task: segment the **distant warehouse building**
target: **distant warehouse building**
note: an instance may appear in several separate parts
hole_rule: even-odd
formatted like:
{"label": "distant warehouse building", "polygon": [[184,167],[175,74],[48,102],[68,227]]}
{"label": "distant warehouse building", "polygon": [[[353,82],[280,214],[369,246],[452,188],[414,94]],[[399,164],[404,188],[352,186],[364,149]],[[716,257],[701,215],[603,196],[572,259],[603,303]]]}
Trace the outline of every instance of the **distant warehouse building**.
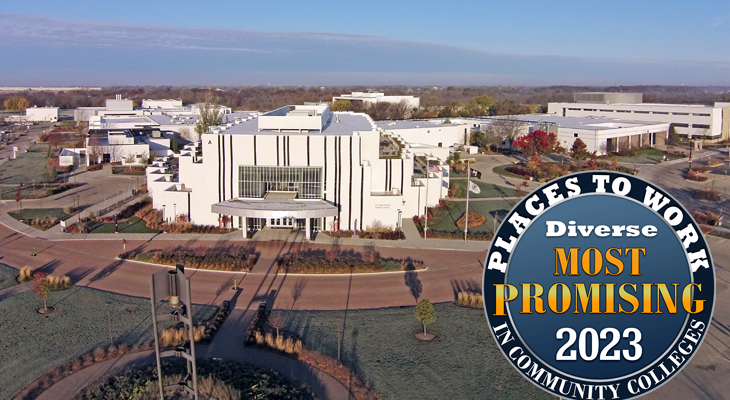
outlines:
{"label": "distant warehouse building", "polygon": [[30,122],[57,122],[59,115],[59,107],[33,107],[25,109],[25,121]]}
{"label": "distant warehouse building", "polygon": [[391,96],[387,96],[383,93],[377,92],[353,92],[350,94],[343,94],[333,97],[333,102],[340,100],[344,100],[352,102],[359,102],[365,105],[374,105],[378,103],[399,103],[404,102],[410,109],[418,108],[420,105],[420,98],[408,95]]}
{"label": "distant warehouse building", "polygon": [[618,93],[589,92],[574,94],[574,103],[557,102],[548,104],[548,113],[558,116],[567,117],[589,117],[614,118],[637,121],[670,123],[674,126],[678,134],[709,139],[726,139],[730,137],[727,119],[730,119],[730,107],[725,103],[718,103],[714,105],[660,104],[642,103],[642,95],[638,93]]}

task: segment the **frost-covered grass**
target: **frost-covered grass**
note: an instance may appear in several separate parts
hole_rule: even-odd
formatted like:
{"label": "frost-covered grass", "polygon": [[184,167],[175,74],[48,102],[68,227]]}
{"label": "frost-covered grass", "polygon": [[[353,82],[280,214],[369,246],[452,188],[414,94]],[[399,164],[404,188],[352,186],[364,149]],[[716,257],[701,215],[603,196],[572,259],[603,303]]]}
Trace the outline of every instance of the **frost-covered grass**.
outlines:
{"label": "frost-covered grass", "polygon": [[555,399],[519,375],[504,357],[493,340],[483,311],[458,307],[451,304],[436,304],[436,322],[427,328],[440,336],[429,343],[416,340],[412,332],[422,329],[414,317],[414,307],[393,308],[374,310],[338,311],[292,311],[284,329],[301,337],[305,346],[337,359],[338,317],[344,329],[342,348],[342,361],[372,385],[376,392],[386,400],[431,399]]}
{"label": "frost-covered grass", "polygon": [[[43,303],[30,291],[0,301],[0,379],[0,399],[8,399],[40,375],[72,358],[109,343],[106,301],[110,302],[111,325],[115,344],[125,343],[131,345],[152,339],[150,303],[148,299],[120,295],[83,287],[74,287],[68,290],[51,292],[48,304],[57,310],[49,315],[39,315],[36,311]],[[201,306],[194,309],[196,319],[211,317],[215,311],[214,307]]]}

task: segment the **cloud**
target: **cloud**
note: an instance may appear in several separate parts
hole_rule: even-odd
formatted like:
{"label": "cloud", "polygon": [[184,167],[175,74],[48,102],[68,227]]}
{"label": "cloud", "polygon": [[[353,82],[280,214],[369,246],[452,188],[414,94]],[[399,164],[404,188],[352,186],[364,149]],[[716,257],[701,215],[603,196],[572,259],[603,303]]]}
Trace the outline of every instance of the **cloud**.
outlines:
{"label": "cloud", "polygon": [[454,46],[399,40],[385,37],[316,32],[269,32],[223,29],[177,28],[58,20],[37,15],[0,14],[0,26],[4,33],[0,46],[22,57],[23,65],[8,63],[0,67],[0,84],[56,84],[199,84],[235,85],[248,84],[406,84],[410,85],[449,84],[519,84],[523,85],[558,84],[730,84],[730,63],[723,61],[697,61],[591,59],[572,57],[497,54]]}

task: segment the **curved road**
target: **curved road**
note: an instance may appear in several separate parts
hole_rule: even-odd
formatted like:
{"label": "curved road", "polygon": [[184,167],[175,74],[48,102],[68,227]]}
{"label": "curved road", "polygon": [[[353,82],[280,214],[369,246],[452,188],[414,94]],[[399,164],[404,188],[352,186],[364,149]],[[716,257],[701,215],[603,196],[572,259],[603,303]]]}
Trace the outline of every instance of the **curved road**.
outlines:
{"label": "curved road", "polygon": [[[251,273],[227,273],[199,270],[190,272],[194,303],[218,303],[231,299],[236,291],[232,290],[235,280],[241,290],[235,300],[235,307],[244,308],[263,299],[274,300],[273,307],[284,309],[341,309],[376,308],[416,304],[412,291],[435,302],[452,301],[455,297],[454,291],[460,288],[480,289],[481,267],[485,252],[453,251],[393,248],[378,248],[382,257],[423,259],[428,270],[410,273],[407,281],[404,273],[396,273],[329,276],[296,276],[276,273],[275,257],[288,252],[295,243],[279,242],[253,242],[246,244],[261,255]],[[57,275],[69,275],[76,284],[134,296],[149,297],[149,275],[160,267],[151,265],[114,259],[123,250],[121,241],[97,240],[71,241],[49,241],[32,238],[0,225],[0,254],[4,263],[19,268],[25,265]],[[184,245],[193,246],[213,246],[223,244],[218,241],[137,241],[129,240],[126,249],[157,249]],[[342,245],[343,250],[360,249]],[[34,247],[37,256],[30,255]]]}

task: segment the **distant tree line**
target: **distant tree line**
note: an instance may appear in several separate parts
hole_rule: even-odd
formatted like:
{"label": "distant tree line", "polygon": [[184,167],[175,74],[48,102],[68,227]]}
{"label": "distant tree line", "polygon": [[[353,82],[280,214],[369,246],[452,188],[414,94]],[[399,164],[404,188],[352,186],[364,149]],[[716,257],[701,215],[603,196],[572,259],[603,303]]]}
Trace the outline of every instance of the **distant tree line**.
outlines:
{"label": "distant tree line", "polygon": [[[334,96],[355,91],[379,91],[391,95],[411,95],[420,97],[421,106],[415,111],[401,104],[380,103],[372,107],[366,107],[361,104],[339,104],[337,108],[368,112],[375,119],[385,119],[447,117],[486,115],[503,115],[544,112],[548,102],[572,102],[574,92],[589,91],[628,92],[643,92],[644,102],[711,104],[718,101],[730,101],[730,87],[654,86],[620,86],[600,87],[578,86],[546,86],[542,87],[512,86],[422,87],[391,86],[369,87],[356,86],[348,87],[333,87],[254,86],[238,87],[212,88],[220,104],[238,110],[262,111],[274,109],[289,104],[301,104],[307,102],[330,102]],[[135,105],[141,105],[143,99],[180,99],[186,104],[204,102],[211,89],[207,87],[146,86],[142,87],[105,87],[101,90],[89,91],[84,90],[51,92],[41,91],[7,92],[0,93],[0,102],[4,109],[17,108],[17,103],[4,101],[11,99],[27,99],[27,106],[55,106],[64,109],[104,105],[105,100],[119,94],[134,101]]]}

